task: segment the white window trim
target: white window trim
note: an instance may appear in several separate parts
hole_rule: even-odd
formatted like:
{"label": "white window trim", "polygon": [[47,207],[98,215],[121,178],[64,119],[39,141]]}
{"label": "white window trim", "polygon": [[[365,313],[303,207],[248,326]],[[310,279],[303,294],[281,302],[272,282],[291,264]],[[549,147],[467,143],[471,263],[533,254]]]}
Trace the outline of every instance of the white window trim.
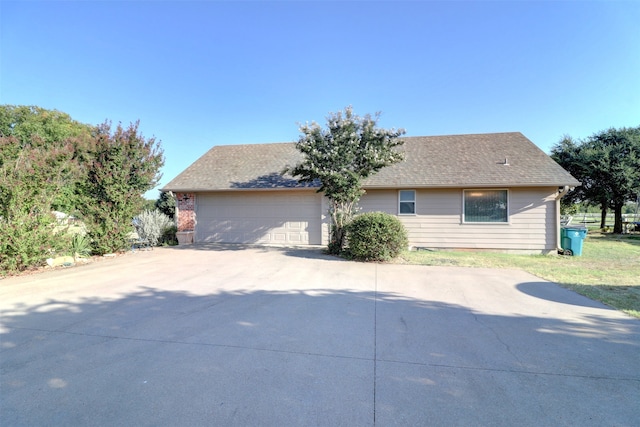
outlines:
{"label": "white window trim", "polygon": [[[470,189],[463,189],[462,194],[462,213],[461,224],[479,225],[495,225],[497,226],[510,225],[511,218],[510,209],[511,204],[510,197],[510,192],[508,188],[474,188]],[[507,220],[504,222],[490,222],[466,221],[465,202],[465,193],[474,191],[506,191],[507,197],[507,205],[506,210]]]}
{"label": "white window trim", "polygon": [[[397,211],[399,216],[416,216],[417,214],[417,194],[416,190],[412,189],[401,189],[403,190],[398,190],[397,197],[398,198]],[[401,199],[400,195],[402,191],[411,191],[413,192],[413,196],[414,212],[412,213],[401,213],[400,205],[401,201]],[[412,202],[410,201],[406,201],[406,200],[402,202]]]}

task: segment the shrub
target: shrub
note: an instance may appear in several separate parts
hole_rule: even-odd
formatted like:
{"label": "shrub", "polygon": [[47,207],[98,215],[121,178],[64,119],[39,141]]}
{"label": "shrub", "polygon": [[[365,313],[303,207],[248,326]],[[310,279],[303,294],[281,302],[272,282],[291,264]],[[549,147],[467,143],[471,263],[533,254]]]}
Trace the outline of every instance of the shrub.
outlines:
{"label": "shrub", "polygon": [[54,229],[56,223],[54,215],[34,212],[24,213],[20,212],[12,215],[10,221],[0,217],[0,265],[0,276],[17,273],[31,268],[45,265],[46,259],[61,251],[65,245],[65,241],[61,237],[62,233],[56,233]]}
{"label": "shrub", "polygon": [[89,236],[85,234],[79,233],[75,233],[71,239],[70,245],[70,249],[71,255],[76,262],[78,257],[88,257],[91,253],[91,242]]}
{"label": "shrub", "polygon": [[382,261],[389,260],[398,256],[402,250],[406,249],[408,245],[408,240],[406,231],[403,225],[398,218],[392,215],[381,212],[372,212],[359,215],[347,226],[347,236],[350,255],[359,260],[366,261]]}
{"label": "shrub", "polygon": [[177,232],[177,228],[175,225],[171,225],[171,226],[165,229],[160,239],[159,244],[173,246],[178,245],[178,242],[176,234]]}
{"label": "shrub", "polygon": [[173,221],[166,215],[156,209],[157,210],[144,210],[141,214],[134,218],[134,225],[140,238],[148,241],[152,246],[156,246],[163,235],[167,231],[174,225]]}
{"label": "shrub", "polygon": [[159,210],[166,215],[173,219],[175,215],[176,200],[171,194],[170,192],[161,192],[160,196],[155,202],[155,208]]}

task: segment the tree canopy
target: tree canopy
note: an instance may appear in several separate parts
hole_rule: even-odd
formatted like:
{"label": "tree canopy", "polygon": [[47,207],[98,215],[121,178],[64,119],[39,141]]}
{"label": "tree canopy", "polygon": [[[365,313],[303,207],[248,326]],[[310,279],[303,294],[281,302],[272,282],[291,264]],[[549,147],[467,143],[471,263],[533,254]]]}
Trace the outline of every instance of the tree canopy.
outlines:
{"label": "tree canopy", "polygon": [[176,199],[172,196],[170,192],[165,191],[161,191],[159,197],[155,202],[154,207],[172,219],[173,219],[175,215]]}
{"label": "tree canopy", "polygon": [[0,105],[0,135],[5,137],[12,136],[16,138],[22,146],[33,145],[61,144],[73,138],[88,137],[95,127],[73,120],[68,114],[55,110],[49,110],[35,106]]}
{"label": "tree canopy", "polygon": [[295,146],[304,156],[302,162],[287,171],[304,183],[319,182],[319,192],[323,192],[330,202],[329,213],[331,220],[331,241],[329,247],[330,252],[335,253],[342,251],[345,241],[345,227],[354,216],[358,201],[364,193],[361,185],[365,179],[385,167],[403,160],[403,154],[395,149],[404,143],[399,137],[406,132],[402,129],[382,129],[377,126],[380,114],[360,116],[355,114],[350,106],[340,112],[328,114],[326,129],[314,122],[300,126],[301,135]]}
{"label": "tree canopy", "polygon": [[622,233],[622,211],[626,202],[637,198],[640,187],[640,126],[633,128],[611,128],[597,133],[581,141],[575,141],[570,136],[566,136],[552,148],[551,156],[575,177],[582,182],[582,186],[575,189],[569,196],[571,202],[584,201],[601,206],[602,212],[602,218],[601,227],[604,228],[607,209],[612,209],[614,213],[614,233]]}
{"label": "tree canopy", "polygon": [[88,165],[86,178],[79,183],[80,207],[84,219],[89,225],[89,234],[94,242],[94,250],[99,253],[113,252],[123,248],[127,242],[127,236],[132,230],[132,219],[142,211],[144,203],[143,193],[154,187],[161,176],[159,172],[164,163],[163,152],[154,138],[146,139],[139,134],[137,122],[124,128],[120,124],[111,132],[111,124],[107,122],[98,127],[94,141],[92,161]]}
{"label": "tree canopy", "polygon": [[55,110],[49,110],[35,106],[1,105],[0,110],[0,136],[3,140],[0,156],[0,166],[9,163],[21,164],[19,158],[26,158],[38,165],[27,185],[39,186],[43,192],[55,188],[51,204],[53,209],[71,213],[76,209],[75,186],[82,173],[91,149],[91,139],[96,127],[73,120],[68,114]]}

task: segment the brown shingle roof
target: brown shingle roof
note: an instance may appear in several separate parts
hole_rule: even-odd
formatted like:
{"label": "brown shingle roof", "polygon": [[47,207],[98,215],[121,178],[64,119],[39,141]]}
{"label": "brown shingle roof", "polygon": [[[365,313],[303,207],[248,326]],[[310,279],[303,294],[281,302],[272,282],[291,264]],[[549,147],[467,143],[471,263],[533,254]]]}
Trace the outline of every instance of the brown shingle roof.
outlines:
{"label": "brown shingle roof", "polygon": [[[399,148],[405,152],[405,160],[382,170],[365,181],[364,188],[476,187],[505,187],[577,185],[581,184],[521,133],[502,133],[421,137],[404,137],[405,144]],[[246,189],[300,188],[318,186],[299,183],[289,175],[281,175],[282,170],[301,161],[302,157],[293,143],[215,146],[165,186],[163,190],[180,191],[202,191]]]}

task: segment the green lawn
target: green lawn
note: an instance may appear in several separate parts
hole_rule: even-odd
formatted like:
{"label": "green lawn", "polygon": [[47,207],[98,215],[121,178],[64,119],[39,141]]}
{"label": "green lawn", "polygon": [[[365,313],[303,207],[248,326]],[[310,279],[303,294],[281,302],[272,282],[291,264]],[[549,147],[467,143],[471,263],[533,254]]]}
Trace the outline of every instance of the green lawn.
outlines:
{"label": "green lawn", "polygon": [[519,268],[547,280],[552,281],[581,294],[609,305],[640,319],[640,235],[612,235],[590,230],[584,244],[582,257],[565,256],[517,255],[483,252],[437,251],[415,251],[403,253],[398,261],[407,263],[437,266],[454,266],[500,268]]}

